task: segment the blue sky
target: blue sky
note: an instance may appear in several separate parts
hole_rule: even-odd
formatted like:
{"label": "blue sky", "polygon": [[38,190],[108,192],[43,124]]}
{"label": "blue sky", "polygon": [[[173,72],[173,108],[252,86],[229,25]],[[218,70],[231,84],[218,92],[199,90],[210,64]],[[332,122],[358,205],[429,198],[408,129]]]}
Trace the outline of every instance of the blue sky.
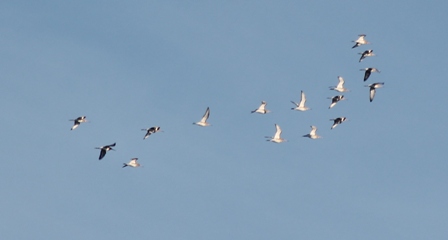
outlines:
{"label": "blue sky", "polygon": [[[442,75],[447,63],[446,1],[350,1],[333,1],[228,1],[224,3],[209,1],[41,1],[3,1],[0,5],[0,44],[2,145],[0,233],[4,239],[336,239],[447,239],[448,199],[448,164],[443,150],[448,139],[444,123],[448,116],[445,97],[448,84]],[[329,109],[330,97],[338,93],[327,89],[337,83],[337,76],[343,76],[349,89],[346,100]],[[305,91],[311,111],[306,112],[291,111],[291,100],[299,101],[301,90]],[[264,136],[273,136],[275,123],[280,125],[288,142],[280,144],[266,142]],[[202,128],[191,124],[201,118],[207,106],[211,108],[210,127]],[[367,85],[374,82],[386,82],[370,104]],[[99,162],[97,147],[115,142],[118,146]],[[72,131],[68,120],[83,115],[91,121]],[[268,102],[269,115],[249,114],[263,100]],[[139,129],[160,125],[163,131],[143,140],[144,132]],[[301,137],[309,132],[311,125],[316,125],[323,139],[313,140]],[[359,33],[365,33],[371,44],[351,49]],[[382,73],[374,73],[365,83],[360,68],[377,67]],[[345,115],[350,120],[332,130],[329,119]],[[144,168],[121,168],[122,164],[137,156]],[[377,55],[358,63],[358,53],[371,48]]]}

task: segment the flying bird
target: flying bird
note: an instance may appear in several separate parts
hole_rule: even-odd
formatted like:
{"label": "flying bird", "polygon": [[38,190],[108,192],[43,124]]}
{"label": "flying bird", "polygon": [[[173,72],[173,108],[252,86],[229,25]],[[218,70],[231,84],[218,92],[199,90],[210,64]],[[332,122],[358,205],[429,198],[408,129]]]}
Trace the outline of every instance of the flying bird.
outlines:
{"label": "flying bird", "polygon": [[149,137],[150,135],[159,131],[160,131],[160,127],[159,126],[155,126],[150,128],[145,129],[141,129],[142,131],[146,131],[146,134],[143,139],[145,139]]}
{"label": "flying bird", "polygon": [[337,117],[339,118],[331,119],[329,120],[334,122],[331,128],[332,129],[336,127],[338,125],[347,120],[347,118],[345,117]]}
{"label": "flying bird", "polygon": [[100,149],[101,151],[100,150],[99,160],[100,160],[107,154],[105,153],[111,150],[115,150],[111,147],[115,147],[116,145],[116,143],[113,144],[99,147],[94,148],[96,149]]}
{"label": "flying bird", "polygon": [[122,168],[129,166],[130,167],[136,168],[140,166],[141,165],[137,162],[138,160],[138,158],[132,158],[129,163],[123,163],[123,167]]}
{"label": "flying bird", "polygon": [[356,43],[355,44],[352,48],[352,49],[360,46],[366,44],[367,44],[371,43],[365,40],[366,35],[365,34],[361,34],[357,36],[359,36],[359,38],[355,41],[351,41]]}
{"label": "flying bird", "polygon": [[381,73],[379,72],[381,71],[376,68],[363,68],[365,69],[360,69],[360,71],[365,71],[364,77],[364,81],[366,81],[370,76],[372,72],[376,72]]}
{"label": "flying bird", "polygon": [[344,88],[344,84],[345,82],[343,78],[344,77],[338,76],[338,78],[339,82],[337,86],[334,86],[330,87],[330,90],[334,90],[340,92],[345,92],[349,91],[348,89]]}
{"label": "flying bird", "polygon": [[329,107],[329,109],[330,109],[335,106],[338,102],[345,99],[344,95],[337,95],[339,96],[334,96],[327,99],[331,99],[332,101],[332,102]]}
{"label": "flying bird", "polygon": [[208,119],[210,114],[210,110],[208,106],[206,110],[206,111],[201,120],[198,122],[193,123],[193,124],[204,127],[209,126],[211,125],[207,122],[207,118]]}
{"label": "flying bird", "polygon": [[281,138],[281,135],[282,131],[280,127],[276,123],[275,125],[276,129],[276,133],[275,133],[274,137],[265,136],[267,137],[265,138],[270,138],[266,141],[276,142],[274,143],[279,143],[287,141],[286,139]]}
{"label": "flying bird", "polygon": [[306,107],[305,105],[306,101],[306,97],[304,92],[302,90],[301,93],[301,98],[300,103],[297,103],[293,101],[290,101],[295,105],[297,106],[294,108],[290,108],[293,110],[302,111],[306,111],[310,109],[311,108]]}
{"label": "flying bird", "polygon": [[260,106],[255,110],[251,111],[251,113],[255,113],[256,111],[256,113],[265,114],[271,112],[265,108],[267,104],[265,101],[262,101]]}
{"label": "flying bird", "polygon": [[311,139],[317,139],[322,137],[316,134],[317,128],[316,126],[311,126],[311,130],[309,134],[303,135],[303,137],[307,137]]}
{"label": "flying bird", "polygon": [[71,119],[68,121],[74,121],[74,124],[71,129],[72,130],[76,129],[81,123],[87,122],[86,116],[82,116],[80,117],[79,117],[75,119]]}
{"label": "flying bird", "polygon": [[362,55],[361,56],[359,60],[359,62],[360,62],[367,57],[375,56],[375,53],[374,55],[373,50],[366,50],[362,53],[358,53]]}
{"label": "flying bird", "polygon": [[370,102],[372,102],[374,98],[376,91],[377,88],[379,88],[383,87],[384,83],[385,82],[376,82],[378,83],[369,84],[371,85],[367,85],[365,86],[370,88]]}

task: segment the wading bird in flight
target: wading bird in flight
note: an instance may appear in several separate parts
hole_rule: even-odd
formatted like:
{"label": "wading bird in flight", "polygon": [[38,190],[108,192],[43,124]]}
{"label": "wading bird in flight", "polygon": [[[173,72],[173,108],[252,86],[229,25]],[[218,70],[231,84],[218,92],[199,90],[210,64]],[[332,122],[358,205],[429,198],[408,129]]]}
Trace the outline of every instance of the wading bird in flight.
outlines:
{"label": "wading bird in flight", "polygon": [[102,146],[101,147],[97,147],[94,149],[100,149],[99,161],[100,160],[107,154],[105,153],[111,150],[115,150],[111,147],[115,147],[116,145],[116,143],[114,143],[114,144]]}
{"label": "wading bird in flight", "polygon": [[201,120],[198,122],[193,123],[193,124],[204,127],[209,126],[211,125],[207,122],[207,118],[208,119],[210,114],[210,110],[208,106],[206,110],[206,111]]}
{"label": "wading bird in flight", "polygon": [[71,119],[68,121],[74,121],[74,124],[71,129],[72,130],[76,129],[81,123],[87,122],[86,116],[82,116],[80,117],[79,117],[75,119]]}

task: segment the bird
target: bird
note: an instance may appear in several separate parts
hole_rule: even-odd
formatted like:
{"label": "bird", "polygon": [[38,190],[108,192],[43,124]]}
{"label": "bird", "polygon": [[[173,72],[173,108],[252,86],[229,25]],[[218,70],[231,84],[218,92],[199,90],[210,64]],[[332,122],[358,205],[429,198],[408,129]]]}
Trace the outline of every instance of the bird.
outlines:
{"label": "bird", "polygon": [[384,83],[385,82],[376,82],[378,83],[374,83],[369,85],[365,85],[365,86],[370,88],[370,102],[372,102],[374,98],[376,91],[377,88],[379,88],[383,87]]}
{"label": "bird", "polygon": [[381,71],[376,68],[363,68],[365,69],[360,69],[360,71],[365,71],[364,77],[364,81],[366,81],[370,76],[372,72],[376,72],[381,73],[379,72]]}
{"label": "bird", "polygon": [[290,108],[293,110],[302,111],[306,111],[310,109],[311,108],[306,107],[305,105],[306,101],[306,97],[304,92],[302,90],[301,93],[301,98],[300,103],[297,103],[293,101],[290,101],[295,105],[297,106],[294,108]]}
{"label": "bird", "polygon": [[68,121],[74,121],[74,124],[71,129],[72,130],[76,129],[81,123],[87,122],[86,116],[82,116],[80,117],[79,117],[75,119],[71,119]]}
{"label": "bird", "polygon": [[286,139],[281,138],[281,135],[282,131],[279,125],[275,124],[276,129],[276,133],[275,133],[274,137],[265,136],[267,137],[265,138],[270,138],[266,141],[276,142],[274,143],[279,143],[287,141]]}
{"label": "bird", "polygon": [[345,86],[343,86],[345,82],[343,78],[344,77],[338,76],[338,78],[339,82],[337,86],[335,88],[334,86],[330,87],[330,90],[334,90],[340,92],[346,92],[350,90],[347,89],[343,87]]}
{"label": "bird", "polygon": [[316,134],[317,128],[316,126],[310,126],[311,128],[311,130],[309,134],[303,135],[303,137],[307,137],[311,139],[317,139],[322,137]]}
{"label": "bird", "polygon": [[256,111],[256,113],[265,114],[271,112],[265,108],[267,104],[265,101],[262,101],[260,106],[255,110],[251,111],[251,113],[255,113]]}
{"label": "bird", "polygon": [[339,95],[337,96],[336,96],[331,97],[327,98],[332,100],[332,102],[329,107],[329,109],[335,106],[337,103],[338,102],[345,99],[344,95]]}
{"label": "bird", "polygon": [[99,157],[99,161],[100,160],[105,156],[107,151],[113,150],[115,149],[111,148],[116,146],[116,143],[114,143],[112,144],[99,147],[94,148],[97,149],[101,149]]}
{"label": "bird", "polygon": [[129,163],[123,163],[123,167],[122,168],[129,166],[130,167],[136,168],[140,166],[141,165],[137,162],[138,160],[138,158],[132,158]]}
{"label": "bird", "polygon": [[147,132],[143,139],[146,139],[147,138],[152,134],[157,132],[160,131],[160,127],[159,126],[155,126],[150,128],[144,129],[140,129],[143,131],[147,131]]}
{"label": "bird", "polygon": [[360,46],[366,44],[367,44],[371,43],[365,40],[366,35],[365,34],[361,34],[357,36],[359,36],[359,38],[355,41],[351,41],[356,43],[355,44],[352,48],[352,49]]}
{"label": "bird", "polygon": [[369,49],[371,50],[366,50],[362,53],[358,53],[362,55],[361,56],[359,60],[359,62],[360,62],[367,57],[375,56],[375,53],[374,55],[373,50]]}
{"label": "bird", "polygon": [[201,120],[198,122],[193,123],[193,124],[204,127],[209,126],[211,125],[207,122],[207,118],[208,119],[210,114],[210,110],[208,106],[206,110],[206,111]]}
{"label": "bird", "polygon": [[334,121],[333,125],[332,125],[331,129],[335,128],[336,126],[347,120],[347,118],[345,117],[337,117],[339,118],[331,119],[330,120],[330,121]]}

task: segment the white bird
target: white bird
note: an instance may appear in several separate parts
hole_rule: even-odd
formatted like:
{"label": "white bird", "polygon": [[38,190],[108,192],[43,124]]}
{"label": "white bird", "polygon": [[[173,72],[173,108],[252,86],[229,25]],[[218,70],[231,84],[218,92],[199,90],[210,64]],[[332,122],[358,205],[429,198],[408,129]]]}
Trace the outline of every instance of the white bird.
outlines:
{"label": "white bird", "polygon": [[265,138],[271,138],[266,141],[276,142],[274,143],[279,143],[287,141],[286,139],[281,138],[281,135],[282,131],[280,127],[276,124],[275,125],[276,129],[276,133],[275,133],[274,137],[265,136],[267,137]]}
{"label": "white bird", "polygon": [[140,166],[141,165],[137,162],[138,160],[138,158],[132,158],[129,163],[123,163],[123,167],[122,168],[129,166],[130,167],[136,168]]}
{"label": "white bird", "polygon": [[364,77],[364,81],[366,81],[368,79],[372,72],[376,72],[381,73],[379,72],[381,71],[376,68],[363,68],[365,69],[360,69],[360,71],[365,71]]}
{"label": "white bird", "polygon": [[337,117],[339,118],[331,119],[330,120],[330,121],[334,121],[333,125],[332,125],[331,129],[335,128],[336,126],[347,120],[347,118],[345,117]]}
{"label": "white bird", "polygon": [[116,143],[113,144],[99,147],[94,148],[97,149],[101,149],[99,157],[99,161],[100,160],[107,154],[105,153],[111,150],[115,150],[112,147],[116,146]]}
{"label": "white bird", "polygon": [[160,127],[159,126],[155,126],[150,128],[144,129],[140,129],[143,131],[147,131],[146,136],[145,134],[144,139],[148,138],[150,135],[159,131],[160,131]]}
{"label": "white bird", "polygon": [[206,110],[206,111],[201,120],[198,122],[193,123],[193,124],[204,127],[209,126],[211,125],[207,122],[207,118],[208,119],[210,114],[210,110],[208,106]]}
{"label": "white bird", "polygon": [[262,101],[260,106],[255,110],[251,111],[251,113],[255,113],[256,111],[256,113],[265,114],[271,112],[265,108],[267,104],[265,101]]}
{"label": "white bird", "polygon": [[330,87],[330,90],[334,90],[340,92],[345,92],[349,91],[348,89],[344,88],[344,84],[345,82],[343,78],[344,77],[338,76],[338,78],[339,82],[337,86],[335,88],[334,86]]}
{"label": "white bird", "polygon": [[311,108],[306,107],[305,105],[306,101],[306,97],[304,92],[302,90],[301,93],[301,98],[300,103],[297,103],[293,101],[290,101],[295,105],[297,106],[294,108],[290,108],[293,110],[302,111],[306,111],[310,109]]}
{"label": "white bird", "polygon": [[303,137],[307,137],[311,139],[317,139],[322,137],[316,134],[317,128],[316,126],[311,126],[311,130],[309,134],[303,135]]}
{"label": "white bird", "polygon": [[329,107],[329,109],[330,109],[335,106],[338,102],[345,99],[344,95],[337,95],[339,96],[334,96],[327,99],[331,99],[332,101],[332,102]]}
{"label": "white bird", "polygon": [[378,83],[369,84],[371,85],[367,85],[365,86],[370,88],[370,102],[372,102],[374,98],[376,91],[377,88],[379,88],[383,87],[384,83],[385,82],[376,82]]}
{"label": "white bird", "polygon": [[359,60],[359,62],[360,62],[367,57],[375,56],[375,53],[374,55],[373,50],[366,50],[362,53],[358,53],[362,55],[361,56]]}
{"label": "white bird", "polygon": [[359,36],[359,38],[355,41],[351,41],[356,43],[355,44],[352,48],[352,49],[360,46],[366,44],[367,44],[371,43],[365,40],[366,35],[365,34],[361,34],[357,36]]}
{"label": "white bird", "polygon": [[71,129],[72,130],[76,129],[81,123],[87,122],[86,116],[82,116],[80,117],[79,117],[75,119],[71,119],[68,121],[74,121],[74,124]]}

